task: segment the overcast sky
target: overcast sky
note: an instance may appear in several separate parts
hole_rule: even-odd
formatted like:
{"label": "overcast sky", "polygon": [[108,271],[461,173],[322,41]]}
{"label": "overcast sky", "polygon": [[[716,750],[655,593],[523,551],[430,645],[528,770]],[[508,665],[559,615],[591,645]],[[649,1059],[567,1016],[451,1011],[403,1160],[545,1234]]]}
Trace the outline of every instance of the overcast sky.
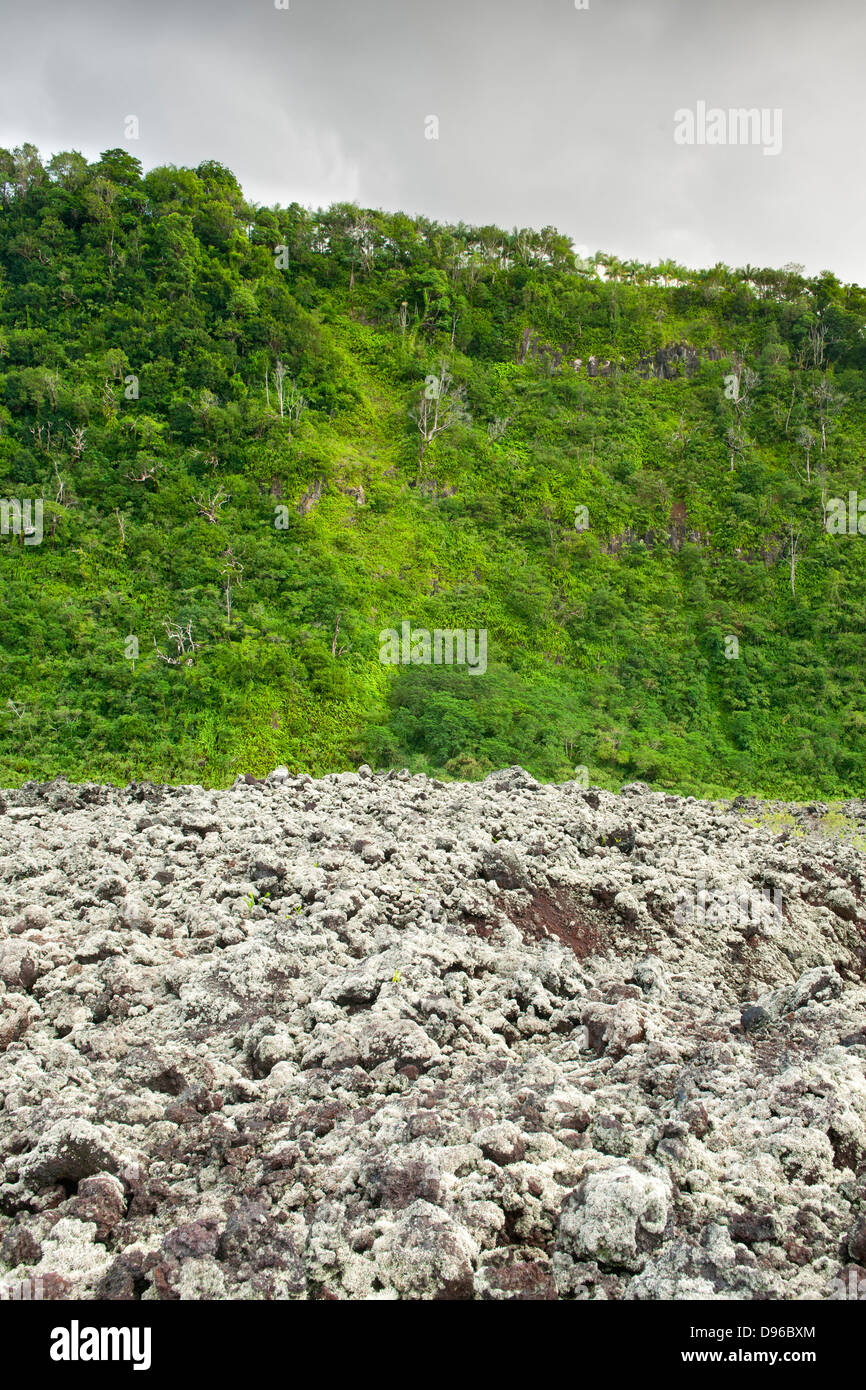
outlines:
{"label": "overcast sky", "polygon": [[[861,0],[591,0],[579,11],[574,0],[289,0],[289,10],[256,0],[0,0],[4,58],[0,100],[0,146],[33,141],[45,155],[74,147],[92,158],[108,147],[123,145],[149,166],[214,158],[233,168],[249,198],[262,203],[325,205],[335,200],[501,227],[554,225],[583,247],[652,262],[669,257],[691,266],[803,263],[810,274],[829,267],[844,279],[866,284],[866,4]],[[674,142],[675,111],[707,107],[782,110],[782,152],[765,156],[761,144],[681,145]],[[131,114],[140,120],[140,138],[124,139],[124,121]],[[438,116],[439,139],[425,139],[425,117]]]}

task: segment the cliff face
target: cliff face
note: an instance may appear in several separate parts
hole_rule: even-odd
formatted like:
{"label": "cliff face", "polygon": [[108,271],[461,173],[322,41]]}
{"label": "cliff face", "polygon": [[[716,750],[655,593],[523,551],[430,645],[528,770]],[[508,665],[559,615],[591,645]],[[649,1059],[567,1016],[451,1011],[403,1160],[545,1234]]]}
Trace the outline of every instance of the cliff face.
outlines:
{"label": "cliff face", "polygon": [[866,806],[849,803],[841,839],[821,807],[766,809],[665,796],[636,783],[617,795],[572,784],[542,787],[518,767],[466,785],[362,770],[317,781],[282,774],[230,789],[29,785],[0,799],[0,1278],[42,1280],[44,1294],[90,1298],[828,1298],[866,1286],[866,859],[858,844]]}
{"label": "cliff face", "polygon": [[640,355],[636,363],[627,364],[623,357],[617,362],[591,355],[585,360],[562,346],[556,347],[543,341],[537,333],[527,327],[523,332],[516,351],[516,361],[521,366],[528,360],[543,362],[551,375],[565,369],[580,374],[585,364],[587,376],[591,378],[631,371],[643,379],[657,378],[671,381],[681,375],[691,377],[699,372],[702,361],[718,362],[724,355],[720,348],[711,345],[703,354],[695,347],[686,342],[670,343],[657,349],[654,353]]}

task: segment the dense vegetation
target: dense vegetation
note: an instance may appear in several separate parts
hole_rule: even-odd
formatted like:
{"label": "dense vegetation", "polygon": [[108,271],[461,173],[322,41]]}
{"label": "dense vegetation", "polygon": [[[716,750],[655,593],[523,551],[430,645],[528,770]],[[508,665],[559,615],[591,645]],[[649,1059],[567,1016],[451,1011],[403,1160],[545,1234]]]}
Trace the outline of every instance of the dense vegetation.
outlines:
{"label": "dense vegetation", "polygon": [[[232,174],[216,162],[147,172],[123,149],[90,164],[76,152],[46,160],[27,145],[0,158],[0,498],[44,498],[44,539],[0,535],[0,785],[51,777],[229,783],[240,770],[261,774],[280,762],[317,773],[369,762],[467,778],[516,762],[545,779],[567,779],[579,764],[602,786],[634,778],[701,795],[743,792],[806,798],[862,794],[866,769],[866,538],[826,529],[829,500],[862,488],[866,417],[866,292],[823,272],[636,265],[602,254],[582,261],[561,234],[471,227],[339,205],[324,211],[249,206]],[[488,670],[380,663],[379,633],[407,619],[415,627],[488,629]],[[673,342],[694,348],[691,362],[651,375],[645,359]]]}

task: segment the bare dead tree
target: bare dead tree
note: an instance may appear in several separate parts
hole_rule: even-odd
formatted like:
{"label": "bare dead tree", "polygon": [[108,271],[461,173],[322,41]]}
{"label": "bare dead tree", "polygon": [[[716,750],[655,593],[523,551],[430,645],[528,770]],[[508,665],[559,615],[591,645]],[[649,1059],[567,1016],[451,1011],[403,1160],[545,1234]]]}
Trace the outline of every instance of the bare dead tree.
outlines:
{"label": "bare dead tree", "polygon": [[808,426],[804,426],[798,431],[797,438],[797,442],[803,449],[806,461],[807,475],[807,480],[811,483],[811,466],[810,461],[812,449],[816,441],[816,436]]}
{"label": "bare dead tree", "polygon": [[123,518],[119,510],[119,508],[115,507],[115,514],[118,522],[120,534],[120,543],[122,549],[125,545],[125,528]]}
{"label": "bare dead tree", "polygon": [[410,412],[417,425],[420,436],[419,473],[422,469],[425,451],[438,435],[468,418],[465,387],[456,387],[444,361],[437,375],[428,377],[420,397],[419,405]]}
{"label": "bare dead tree", "polygon": [[331,650],[332,658],[335,659],[347,651],[347,647],[343,646],[337,649],[337,640],[342,613],[340,611],[337,615]]}
{"label": "bare dead tree", "polygon": [[840,412],[845,402],[845,398],[835,387],[825,374],[813,388],[812,395],[818,409],[822,443],[821,448],[822,453],[826,451],[827,443],[827,435],[831,420]]}
{"label": "bare dead tree", "polygon": [[280,417],[284,419],[284,383],[286,372],[285,366],[279,358],[276,364],[274,373],[278,396]]}
{"label": "bare dead tree", "polygon": [[220,487],[216,493],[206,499],[202,497],[195,498],[198,514],[204,516],[212,525],[217,522],[220,510],[229,499],[229,495]]}
{"label": "bare dead tree", "polygon": [[84,452],[86,432],[84,426],[73,427],[67,424],[67,429],[72,439],[73,460],[77,462]]}
{"label": "bare dead tree", "polygon": [[127,479],[134,482],[145,483],[148,481],[153,481],[157,490],[159,485],[156,475],[158,465],[155,463],[151,469],[142,468],[142,471],[137,475],[130,473],[126,474]]}
{"label": "bare dead tree", "polygon": [[230,546],[222,555],[226,562],[220,573],[223,580],[223,589],[226,603],[227,621],[227,626],[230,630],[232,604],[232,594],[233,588],[238,587],[242,584],[244,567],[234,555]]}
{"label": "bare dead tree", "polygon": [[826,341],[826,325],[820,321],[809,326],[808,337],[814,367],[820,370],[823,366]]}
{"label": "bare dead tree", "polygon": [[796,398],[797,388],[796,381],[792,387],[791,400],[788,409],[785,422],[785,433],[787,436],[789,428],[791,416],[794,406]]}
{"label": "bare dead tree", "polygon": [[745,433],[744,426],[745,418],[753,404],[752,393],[759,380],[757,373],[745,365],[745,361],[739,353],[735,353],[732,359],[733,371],[733,394],[729,397],[733,411],[733,427],[727,432],[727,441],[731,450],[730,459],[730,471],[734,471],[735,456],[744,454],[745,448]]}
{"label": "bare dead tree", "polygon": [[[51,446],[51,425],[48,421],[44,426],[40,424],[30,427],[30,432],[35,439],[39,448],[45,453],[50,456]],[[45,431],[45,437],[43,440],[43,428]]]}
{"label": "bare dead tree", "polygon": [[747,366],[743,366],[739,376],[739,389],[733,403],[738,414],[746,415],[753,405],[752,396],[753,392],[759,381],[758,373]]}
{"label": "bare dead tree", "polygon": [[735,458],[742,458],[745,452],[745,434],[738,421],[726,432],[726,442],[730,452],[730,472],[734,471]]}
{"label": "bare dead tree", "polygon": [[55,503],[63,505],[63,496],[65,484],[63,479],[59,471],[56,458],[52,458],[53,470],[58,484],[58,488],[55,498]]}
{"label": "bare dead tree", "polygon": [[797,552],[800,536],[799,532],[795,533],[793,522],[789,522],[789,549],[790,571],[790,580],[792,595],[795,596],[795,587],[797,556]]}
{"label": "bare dead tree", "polygon": [[823,311],[819,311],[817,321],[808,328],[808,344],[811,351],[813,364],[816,369],[823,371],[825,365],[827,347],[838,340],[838,336],[830,331],[829,326],[823,318]]}
{"label": "bare dead tree", "polygon": [[307,402],[305,397],[297,390],[296,384],[293,378],[290,394],[288,398],[288,418],[296,423],[300,421],[301,416],[307,407]]}
{"label": "bare dead tree", "polygon": [[171,656],[167,655],[160,650],[154,636],[153,641],[158,657],[166,663],[173,666],[193,666],[199,644],[194,641],[191,630],[191,620],[185,627],[178,623],[164,621],[163,625],[170,642],[174,643],[175,655]]}
{"label": "bare dead tree", "polygon": [[821,483],[822,530],[826,531],[827,527],[827,474],[826,461],[821,457],[818,467],[818,473]]}

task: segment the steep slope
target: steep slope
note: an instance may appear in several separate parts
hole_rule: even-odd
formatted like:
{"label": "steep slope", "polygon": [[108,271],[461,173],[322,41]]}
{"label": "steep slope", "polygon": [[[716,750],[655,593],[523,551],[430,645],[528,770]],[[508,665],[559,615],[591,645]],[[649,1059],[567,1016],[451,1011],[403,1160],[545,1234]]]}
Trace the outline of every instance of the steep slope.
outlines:
{"label": "steep slope", "polygon": [[[217,163],[144,171],[127,152],[112,149],[93,165],[71,152],[44,162],[30,145],[0,155],[0,634],[0,767],[5,782],[51,777],[231,783],[236,774],[278,764],[317,774],[370,762],[466,779],[516,761],[544,779],[567,780],[578,766],[603,787],[634,775],[685,793],[841,797],[861,794],[864,784],[866,563],[860,495],[866,420],[866,293],[828,273],[624,264],[602,254],[582,262],[559,233],[463,227],[343,205],[324,211],[249,207],[233,175]],[[456,666],[382,665],[382,631],[412,627],[487,631],[488,659],[483,678]]]}

